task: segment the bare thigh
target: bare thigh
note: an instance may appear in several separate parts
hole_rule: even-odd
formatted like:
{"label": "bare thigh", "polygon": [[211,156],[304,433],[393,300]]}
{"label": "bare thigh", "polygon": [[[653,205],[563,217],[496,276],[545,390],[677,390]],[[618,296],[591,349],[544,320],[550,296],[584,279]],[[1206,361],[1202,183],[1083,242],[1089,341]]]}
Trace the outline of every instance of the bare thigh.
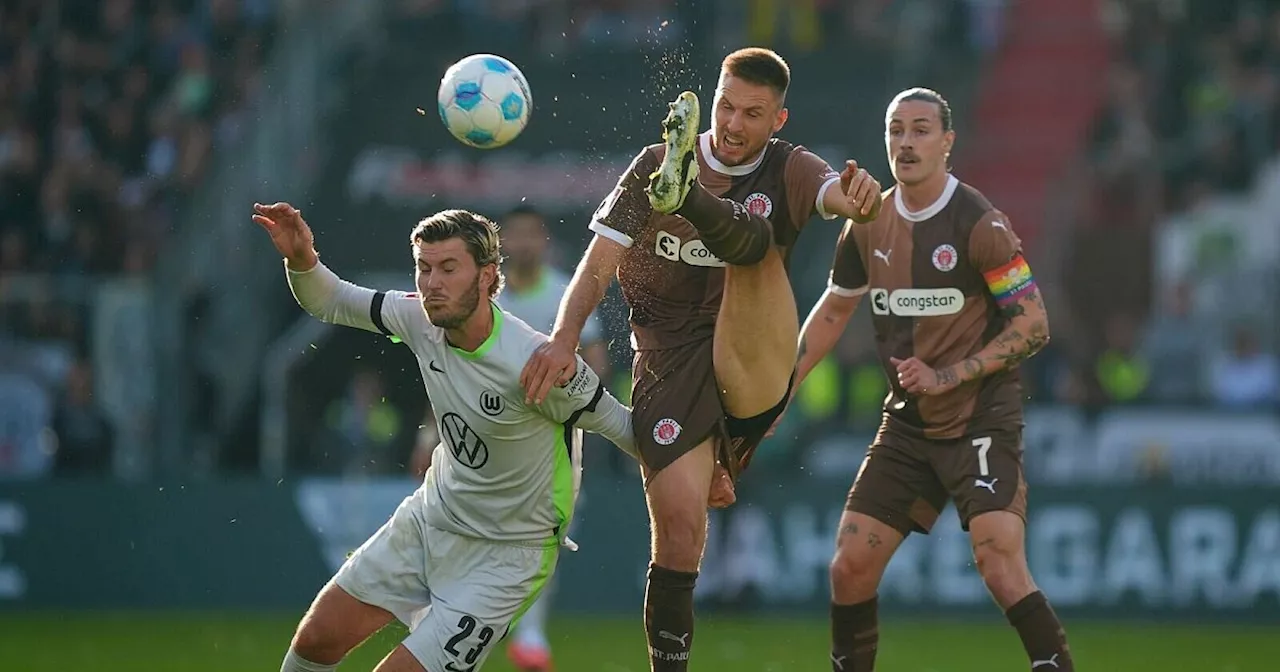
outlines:
{"label": "bare thigh", "polygon": [[337,664],[351,651],[389,623],[394,617],[391,613],[381,608],[361,602],[330,580],[320,592],[301,621],[291,644],[296,654],[309,661],[325,665]]}
{"label": "bare thigh", "polygon": [[646,474],[646,493],[652,528],[652,560],[661,567],[678,571],[697,571],[706,541],[707,523],[707,504],[715,466],[714,439],[707,439],[655,474]]}
{"label": "bare thigh", "polygon": [[791,285],[780,252],[775,247],[756,265],[744,267],[732,266],[725,267],[725,285],[714,336],[714,367],[726,412],[737,418],[751,418],[774,408],[785,396],[795,367],[799,329],[798,313]]}

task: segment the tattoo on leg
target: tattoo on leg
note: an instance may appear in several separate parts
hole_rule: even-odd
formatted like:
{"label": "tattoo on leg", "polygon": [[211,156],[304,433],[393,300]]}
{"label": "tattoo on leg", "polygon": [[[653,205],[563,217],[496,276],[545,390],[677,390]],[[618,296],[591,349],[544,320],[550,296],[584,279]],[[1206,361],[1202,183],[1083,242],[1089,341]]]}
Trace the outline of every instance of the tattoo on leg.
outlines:
{"label": "tattoo on leg", "polygon": [[867,543],[869,547],[874,548],[881,544],[882,542],[878,535],[874,533],[868,533],[867,538]]}
{"label": "tattoo on leg", "polygon": [[858,532],[858,526],[854,523],[850,523],[843,526],[840,530],[840,535],[856,535]]}

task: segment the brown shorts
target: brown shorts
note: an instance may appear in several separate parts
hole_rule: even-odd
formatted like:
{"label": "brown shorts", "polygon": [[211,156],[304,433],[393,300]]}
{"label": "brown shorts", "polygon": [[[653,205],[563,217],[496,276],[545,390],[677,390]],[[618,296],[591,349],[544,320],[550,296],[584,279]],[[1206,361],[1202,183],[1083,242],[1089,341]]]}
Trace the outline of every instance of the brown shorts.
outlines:
{"label": "brown shorts", "polygon": [[959,439],[932,440],[912,437],[890,428],[887,423],[882,425],[864,460],[847,498],[846,510],[867,515],[894,528],[905,536],[914,531],[928,533],[949,499],[954,500],[963,530],[968,531],[970,519],[982,513],[993,511],[1011,511],[1026,520],[1026,489],[1022,461],[1023,448],[1021,428],[1013,428],[976,432]]}
{"label": "brown shorts", "polygon": [[727,415],[722,404],[714,371],[713,340],[709,338],[670,349],[637,351],[633,361],[632,423],[637,445],[642,461],[651,473],[656,473],[710,437],[717,439],[716,455],[734,477],[746,464],[772,424],[785,409],[786,395],[770,410],[751,418],[739,419]]}

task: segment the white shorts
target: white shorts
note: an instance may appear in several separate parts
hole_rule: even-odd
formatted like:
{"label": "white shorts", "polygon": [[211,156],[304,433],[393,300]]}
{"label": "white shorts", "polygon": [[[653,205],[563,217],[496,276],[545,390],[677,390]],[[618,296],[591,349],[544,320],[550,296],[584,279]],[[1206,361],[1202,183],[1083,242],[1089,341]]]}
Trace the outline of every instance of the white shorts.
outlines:
{"label": "white shorts", "polygon": [[479,670],[495,642],[502,639],[538,596],[554,569],[559,548],[493,542],[466,537],[425,524],[424,488],[419,488],[401,503],[390,519],[341,566],[333,581],[358,600],[387,610],[411,629],[403,644],[429,672]]}

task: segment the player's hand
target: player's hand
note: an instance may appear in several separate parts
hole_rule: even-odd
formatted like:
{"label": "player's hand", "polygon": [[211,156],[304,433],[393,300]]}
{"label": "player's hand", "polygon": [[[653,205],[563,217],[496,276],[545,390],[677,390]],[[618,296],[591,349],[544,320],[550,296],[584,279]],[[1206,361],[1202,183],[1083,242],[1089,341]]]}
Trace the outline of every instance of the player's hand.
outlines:
{"label": "player's hand", "polygon": [[312,231],[302,217],[301,211],[294,208],[288,203],[281,202],[270,205],[254,203],[252,219],[266,230],[279,253],[288,261],[290,268],[296,271],[307,271],[317,262]]}
{"label": "player's hand", "polygon": [[845,169],[840,175],[842,192],[846,195],[851,212],[857,213],[862,216],[853,218],[861,222],[871,221],[878,215],[881,203],[881,187],[877,180],[864,169],[860,168],[855,160],[847,160]]}
{"label": "player's hand", "polygon": [[891,358],[890,363],[896,367],[899,383],[909,394],[931,396],[943,394],[953,389],[959,385],[959,381],[956,375],[949,369],[933,369],[915,357],[904,360]]}
{"label": "player's hand", "polygon": [[563,386],[568,383],[576,373],[576,344],[569,343],[567,339],[556,340],[552,338],[537,349],[530,357],[521,373],[520,383],[526,392],[526,404],[542,404],[553,385]]}

